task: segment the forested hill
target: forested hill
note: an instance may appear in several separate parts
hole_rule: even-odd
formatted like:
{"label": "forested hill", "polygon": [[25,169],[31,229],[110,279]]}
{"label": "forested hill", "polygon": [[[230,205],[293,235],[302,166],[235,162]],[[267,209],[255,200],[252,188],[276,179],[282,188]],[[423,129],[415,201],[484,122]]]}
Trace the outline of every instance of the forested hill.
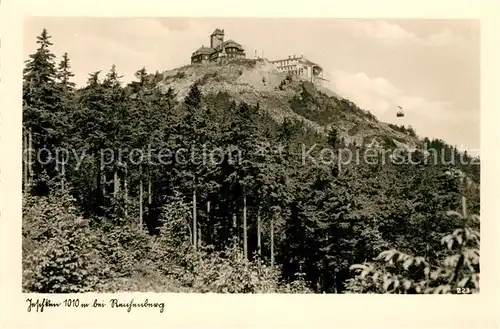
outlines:
{"label": "forested hill", "polygon": [[[245,60],[221,66],[189,66],[162,73],[149,74],[145,68],[137,70],[135,82],[122,84],[117,68],[89,74],[87,86],[75,89],[68,54],[56,65],[48,32],[44,30],[37,40],[39,48],[25,64],[23,94],[23,136],[25,152],[23,171],[23,286],[26,291],[54,292],[93,291],[301,292],[450,292],[458,286],[478,290],[478,252],[479,174],[479,164],[454,164],[452,158],[474,160],[442,141],[418,138],[413,129],[388,125],[327,89],[273,71],[266,61]],[[402,267],[374,264],[357,276],[356,265],[373,259],[386,250],[392,250],[386,261],[404,261]],[[362,154],[348,162],[342,154]],[[435,152],[439,161],[424,161]],[[371,149],[370,162],[363,156]],[[386,150],[399,152],[385,155]]]}
{"label": "forested hill", "polygon": [[202,94],[207,95],[215,95],[219,93],[228,93],[231,99],[238,103],[245,103],[252,106],[259,104],[261,110],[280,123],[285,119],[302,122],[307,127],[323,133],[333,129],[337,130],[338,138],[343,139],[346,144],[376,144],[392,146],[399,145],[404,145],[414,149],[419,143],[412,128],[406,129],[379,122],[376,117],[368,111],[362,110],[349,100],[340,97],[326,88],[295,76],[277,72],[272,64],[264,59],[247,59],[234,61],[224,65],[191,65],[157,74],[158,87],[166,91],[171,88],[175,91],[177,100],[181,100],[186,97],[192,85],[196,83]]}

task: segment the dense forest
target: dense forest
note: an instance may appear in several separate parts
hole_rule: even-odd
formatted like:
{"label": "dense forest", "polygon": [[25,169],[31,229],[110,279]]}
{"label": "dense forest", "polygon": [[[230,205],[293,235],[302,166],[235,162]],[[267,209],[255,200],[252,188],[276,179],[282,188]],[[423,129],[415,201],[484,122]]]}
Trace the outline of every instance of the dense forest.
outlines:
{"label": "dense forest", "polygon": [[[142,291],[175,292],[382,293],[439,293],[478,292],[479,285],[479,163],[467,164],[381,161],[342,164],[302,162],[302,147],[316,145],[311,157],[324,148],[365,153],[367,145],[345,144],[334,128],[322,134],[298,120],[286,119],[281,123],[273,119],[258,104],[236,103],[228,92],[202,94],[196,82],[185,99],[179,101],[174,90],[164,91],[157,87],[163,75],[139,69],[133,82],[124,85],[115,65],[107,71],[90,73],[85,87],[75,87],[68,54],[63,54],[59,64],[51,50],[51,36],[44,29],[37,39],[38,49],[25,63],[23,86],[23,290],[31,292]],[[423,143],[449,160],[454,156],[475,160],[443,141],[424,138]],[[419,149],[399,154],[414,160],[426,158],[428,152]],[[207,159],[205,150],[218,150],[214,159]]]}

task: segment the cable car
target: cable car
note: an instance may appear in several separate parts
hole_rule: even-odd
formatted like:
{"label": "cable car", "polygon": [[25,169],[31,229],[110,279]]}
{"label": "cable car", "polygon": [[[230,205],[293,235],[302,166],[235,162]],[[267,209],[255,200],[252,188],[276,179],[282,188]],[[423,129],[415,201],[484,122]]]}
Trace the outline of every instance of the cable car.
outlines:
{"label": "cable car", "polygon": [[396,114],[397,117],[404,117],[404,115],[403,108],[400,106],[397,107],[400,109]]}

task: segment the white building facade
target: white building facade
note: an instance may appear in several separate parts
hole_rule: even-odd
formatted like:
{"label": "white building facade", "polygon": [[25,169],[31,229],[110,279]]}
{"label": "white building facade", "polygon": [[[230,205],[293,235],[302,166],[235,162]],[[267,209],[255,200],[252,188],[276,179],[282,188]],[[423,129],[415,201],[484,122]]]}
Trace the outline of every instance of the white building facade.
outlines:
{"label": "white building facade", "polygon": [[316,82],[324,80],[323,77],[323,70],[319,64],[310,61],[302,56],[298,57],[293,55],[285,59],[271,61],[275,66],[278,72],[284,72],[292,75],[296,75],[304,78],[312,82]]}

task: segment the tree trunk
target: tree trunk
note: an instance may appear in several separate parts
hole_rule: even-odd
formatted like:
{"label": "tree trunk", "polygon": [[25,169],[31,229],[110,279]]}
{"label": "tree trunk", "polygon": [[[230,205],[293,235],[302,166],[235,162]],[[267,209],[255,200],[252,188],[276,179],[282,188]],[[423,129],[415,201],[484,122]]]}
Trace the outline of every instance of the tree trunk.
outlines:
{"label": "tree trunk", "polygon": [[[56,159],[56,161],[59,161],[61,166],[61,191],[64,191],[65,189],[65,169],[66,161],[68,160],[65,155],[64,153],[60,159]],[[56,162],[56,170],[60,169],[59,168],[59,166]]]}
{"label": "tree trunk", "polygon": [[270,240],[271,238],[270,246],[271,262],[271,266],[274,266],[274,216],[271,217],[270,228]]}
{"label": "tree trunk", "polygon": [[139,199],[139,224],[141,231],[143,227],[143,189],[142,170],[142,166],[140,166],[140,172]]}
{"label": "tree trunk", "polygon": [[95,177],[96,179],[96,188],[97,186],[96,197],[97,199],[96,202],[98,208],[101,204],[101,196],[102,188],[101,186],[102,182],[102,177],[101,168],[97,160],[96,159],[97,167],[97,173]]}
{"label": "tree trunk", "polygon": [[151,218],[151,214],[152,196],[152,186],[150,169],[148,167],[148,178],[147,176],[148,181],[147,184],[148,184],[147,188],[148,190],[147,195],[148,193],[148,199],[147,214],[148,218]]}
{"label": "tree trunk", "polygon": [[210,245],[212,242],[212,234],[213,234],[210,220],[211,202],[209,199],[207,202],[207,228],[208,226],[207,233],[207,240]]}
{"label": "tree trunk", "polygon": [[29,146],[28,159],[28,170],[29,174],[28,179],[28,184],[31,184],[34,175],[33,171],[32,162],[32,153],[33,149],[32,134],[30,130],[28,130],[28,142]]}
{"label": "tree trunk", "polygon": [[234,236],[233,238],[235,242],[237,247],[239,248],[239,237],[237,223],[237,219],[236,214],[233,213],[233,232]]}
{"label": "tree trunk", "polygon": [[102,192],[103,204],[104,206],[106,202],[106,191],[107,179],[105,169],[104,167],[101,171],[102,188]]}
{"label": "tree trunk", "polygon": [[196,214],[197,216],[196,205],[196,195],[195,178],[193,178],[193,202],[192,207],[193,215],[192,213],[193,221],[193,244],[195,251],[197,248],[197,235],[198,231],[197,226],[197,221]]}
{"label": "tree trunk", "polygon": [[65,189],[65,160],[63,160],[61,164],[61,190],[64,191]]}
{"label": "tree trunk", "polygon": [[113,184],[114,182],[113,195],[113,196],[115,200],[119,197],[118,196],[120,185],[118,171],[115,167],[114,173]]}
{"label": "tree trunk", "polygon": [[127,217],[128,217],[128,169],[125,165],[125,169],[124,186],[124,216]]}
{"label": "tree trunk", "polygon": [[244,251],[244,255],[245,259],[248,259],[248,253],[247,234],[247,201],[246,194],[244,194],[243,204],[244,202],[243,209],[243,242],[244,246],[243,247]]}
{"label": "tree trunk", "polygon": [[257,244],[258,254],[260,258],[262,256],[261,251],[262,253],[261,242],[261,223],[260,212],[260,208],[257,215]]}
{"label": "tree trunk", "polygon": [[468,214],[467,213],[467,200],[465,196],[462,196],[462,208],[464,219],[467,219]]}
{"label": "tree trunk", "polygon": [[148,205],[150,206],[152,203],[152,186],[151,175],[149,171],[148,174]]}
{"label": "tree trunk", "polygon": [[23,165],[24,173],[23,171],[24,177],[24,192],[27,193],[28,189],[28,157],[27,153],[28,149],[28,141],[27,132],[23,130],[23,151],[24,149],[23,156]]}

